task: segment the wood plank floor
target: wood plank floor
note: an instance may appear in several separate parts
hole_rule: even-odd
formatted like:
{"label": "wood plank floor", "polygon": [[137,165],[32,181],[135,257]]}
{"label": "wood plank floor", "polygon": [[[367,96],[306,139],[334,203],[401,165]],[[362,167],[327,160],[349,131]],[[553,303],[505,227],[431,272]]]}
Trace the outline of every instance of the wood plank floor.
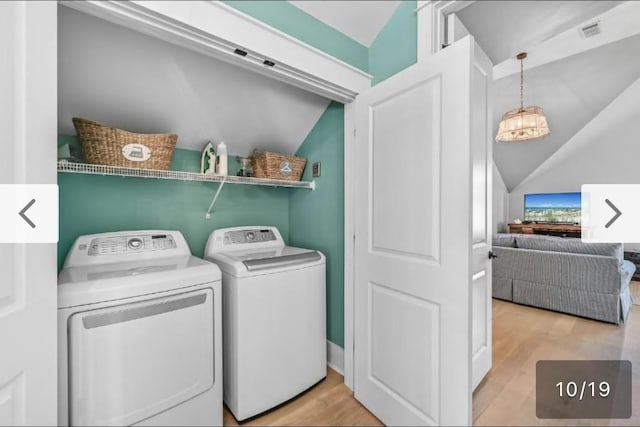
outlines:
{"label": "wood plank floor", "polygon": [[[328,369],[327,377],[315,386],[292,400],[262,415],[241,423],[241,425],[282,426],[294,425],[299,426],[379,426],[383,424],[354,398],[352,393],[346,386],[341,375],[332,369]],[[235,426],[239,425],[225,405],[223,422],[225,426]]]}
{"label": "wood plank floor", "polygon": [[[473,394],[473,411],[474,425],[623,425],[640,426],[640,306],[633,305],[627,323],[619,326],[493,299],[493,368]],[[548,420],[538,419],[535,414],[535,367],[537,361],[546,359],[567,360],[616,360],[620,359],[631,360],[633,368],[632,389],[634,400],[632,419],[564,420]]]}
{"label": "wood plank floor", "polygon": [[634,305],[640,305],[640,281],[632,281],[630,284],[630,289]]}
{"label": "wood plank floor", "polygon": [[[627,324],[619,326],[493,299],[493,367],[473,395],[473,425],[621,425],[640,426],[640,305],[633,305]],[[535,417],[535,361],[546,359],[631,359],[633,366],[633,387],[634,405],[632,418],[627,420],[540,420]],[[355,400],[350,390],[344,385],[342,376],[329,368],[327,378],[303,394],[271,411],[241,424],[246,425],[318,425],[342,425],[347,426],[383,424]],[[224,413],[224,426],[240,425],[225,406]]]}

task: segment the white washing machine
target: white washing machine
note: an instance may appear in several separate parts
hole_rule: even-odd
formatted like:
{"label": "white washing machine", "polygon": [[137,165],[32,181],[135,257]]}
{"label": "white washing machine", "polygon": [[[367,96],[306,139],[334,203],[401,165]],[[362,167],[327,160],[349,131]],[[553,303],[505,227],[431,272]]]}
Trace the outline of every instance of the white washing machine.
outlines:
{"label": "white washing machine", "polygon": [[237,227],[217,230],[210,235],[205,252],[206,259],[216,263],[222,271],[223,305],[224,400],[233,415],[240,421],[256,415],[292,398],[326,377],[326,345],[325,256],[317,251],[286,246],[276,227]]}
{"label": "white washing machine", "polygon": [[179,231],[129,231],[81,236],[75,242],[59,275],[58,295],[59,373],[59,425],[222,425],[221,273],[216,265],[192,256],[187,243]]}

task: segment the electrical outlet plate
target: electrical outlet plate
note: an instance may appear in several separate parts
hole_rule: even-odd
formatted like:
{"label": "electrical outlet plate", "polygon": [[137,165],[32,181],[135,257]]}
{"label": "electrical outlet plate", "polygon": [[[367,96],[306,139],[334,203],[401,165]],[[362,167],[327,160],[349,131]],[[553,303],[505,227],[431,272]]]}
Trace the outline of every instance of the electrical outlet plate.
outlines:
{"label": "electrical outlet plate", "polygon": [[321,175],[321,163],[319,162],[314,162],[312,166],[312,169],[313,177],[320,177]]}

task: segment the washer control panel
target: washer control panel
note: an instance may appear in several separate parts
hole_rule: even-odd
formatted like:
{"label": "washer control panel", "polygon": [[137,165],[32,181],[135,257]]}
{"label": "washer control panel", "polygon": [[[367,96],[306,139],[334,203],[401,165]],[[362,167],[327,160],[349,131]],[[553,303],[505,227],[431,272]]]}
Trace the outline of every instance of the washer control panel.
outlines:
{"label": "washer control panel", "polygon": [[285,242],[276,226],[246,226],[216,229],[210,235],[205,250],[205,257],[218,253],[248,250],[252,251],[265,250],[284,247]]}
{"label": "washer control panel", "polygon": [[86,249],[88,256],[95,256],[117,254],[140,252],[147,252],[171,250],[177,247],[175,240],[171,234],[148,234],[146,235],[116,236],[95,238],[91,240],[89,244],[84,243],[80,243],[77,249],[82,251]]}
{"label": "washer control panel", "polygon": [[238,230],[228,231],[224,233],[223,242],[225,245],[249,243],[259,243],[277,240],[273,230],[269,229],[248,229],[246,230]]}

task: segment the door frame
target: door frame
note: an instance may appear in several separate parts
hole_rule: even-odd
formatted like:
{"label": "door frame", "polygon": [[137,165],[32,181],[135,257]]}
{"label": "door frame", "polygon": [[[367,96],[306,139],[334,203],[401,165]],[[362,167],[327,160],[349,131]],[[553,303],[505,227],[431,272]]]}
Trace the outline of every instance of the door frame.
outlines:
{"label": "door frame", "polygon": [[[2,372],[0,379],[0,406],[10,422],[16,425],[52,425],[56,423],[57,403],[57,247],[56,243],[2,243],[10,254],[7,261],[10,280],[6,280],[7,272],[3,271],[5,281],[0,286],[4,288],[0,296],[0,327],[5,353],[1,358]],[[55,162],[57,151],[55,143],[57,132],[57,7],[55,3],[21,1],[3,5],[4,17],[12,23],[5,27],[9,36],[3,40],[3,44],[10,46],[5,56],[8,60],[0,71],[4,82],[13,86],[1,103],[5,117],[0,125],[10,147],[4,158],[12,165],[3,176],[9,179],[2,184],[29,185],[57,184]]]}
{"label": "door frame", "polygon": [[[344,382],[350,390],[354,391],[354,327],[355,303],[354,299],[355,283],[355,222],[354,183],[352,171],[356,166],[356,160],[354,155],[355,133],[354,110],[351,103],[344,105],[344,203],[345,208],[344,217],[344,344]],[[418,0],[415,11],[417,22],[417,62],[422,62],[427,60],[441,49],[446,40],[446,23],[448,15],[473,4],[476,0],[455,1],[449,0]]]}
{"label": "door frame", "polygon": [[[59,0],[58,5],[73,9],[197,52],[265,75],[344,104],[345,141],[344,176],[345,206],[345,262],[344,281],[345,303],[345,332],[344,357],[345,381],[351,389],[353,382],[353,307],[348,307],[353,301],[353,197],[351,169],[353,162],[351,151],[353,143],[353,111],[351,102],[359,92],[369,89],[373,76],[223,3],[206,1],[191,2],[189,7],[168,2],[115,1],[111,2],[91,1],[79,2]],[[250,53],[244,59],[231,51],[229,46],[241,46]],[[270,58],[278,60],[278,66],[270,69],[264,67],[260,58]],[[193,13],[194,7],[199,13]],[[193,28],[201,32],[194,33]]]}

